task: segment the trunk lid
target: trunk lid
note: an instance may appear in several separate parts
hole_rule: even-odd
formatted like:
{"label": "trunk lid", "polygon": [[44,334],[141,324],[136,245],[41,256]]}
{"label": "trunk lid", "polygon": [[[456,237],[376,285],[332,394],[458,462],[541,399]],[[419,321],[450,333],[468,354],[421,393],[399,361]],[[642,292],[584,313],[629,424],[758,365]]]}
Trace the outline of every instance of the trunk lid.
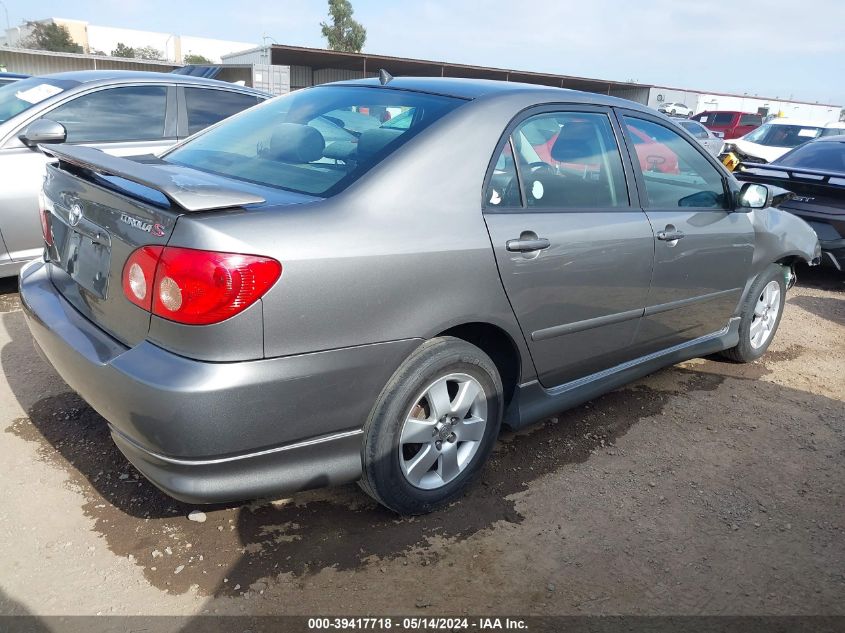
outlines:
{"label": "trunk lid", "polygon": [[145,338],[149,330],[151,314],[125,298],[122,286],[123,266],[133,251],[145,245],[166,245],[180,216],[188,213],[232,208],[301,203],[314,198],[227,179],[188,168],[170,165],[152,157],[118,158],[90,148],[78,147],[43,147],[44,152],[59,158],[58,164],[48,165],[44,186],[44,194],[52,243],[46,247],[46,255],[51,263],[51,279],[58,291],[81,313],[123,344],[133,346]]}

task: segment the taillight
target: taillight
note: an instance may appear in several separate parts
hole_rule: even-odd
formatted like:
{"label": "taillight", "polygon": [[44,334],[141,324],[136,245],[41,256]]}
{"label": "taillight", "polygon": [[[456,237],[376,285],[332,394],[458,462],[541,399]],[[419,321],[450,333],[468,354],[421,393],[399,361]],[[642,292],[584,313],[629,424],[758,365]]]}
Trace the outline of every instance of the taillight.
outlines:
{"label": "taillight", "polygon": [[43,237],[47,246],[53,246],[53,237],[49,219],[50,211],[48,207],[46,196],[44,195],[43,191],[39,191],[38,195],[39,209],[39,213]]}
{"label": "taillight", "polygon": [[132,302],[148,311],[151,310],[156,267],[164,247],[160,246],[144,246],[134,251],[125,263],[122,278],[122,283],[125,296]]}
{"label": "taillight", "polygon": [[130,301],[160,317],[181,323],[199,325],[217,323],[241,312],[258,300],[281,277],[282,265],[274,259],[259,256],[207,251],[176,247],[147,246],[134,251],[123,268],[123,290]]}

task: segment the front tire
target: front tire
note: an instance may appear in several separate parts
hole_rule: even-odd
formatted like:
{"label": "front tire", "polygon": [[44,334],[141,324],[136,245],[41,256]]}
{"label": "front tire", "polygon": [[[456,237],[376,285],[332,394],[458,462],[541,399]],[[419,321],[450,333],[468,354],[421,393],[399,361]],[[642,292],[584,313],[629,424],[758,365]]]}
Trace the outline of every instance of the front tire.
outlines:
{"label": "front tire", "polygon": [[741,312],[741,318],[739,330],[739,343],[735,347],[721,352],[724,356],[736,362],[747,363],[758,359],[766,352],[772,341],[779,325],[785,303],[786,285],[783,269],[780,265],[771,265],[754,281],[744,302]]}
{"label": "front tire", "polygon": [[503,407],[503,393],[501,379],[494,363],[482,350],[460,339],[449,337],[439,337],[425,342],[400,366],[381,393],[364,428],[362,455],[363,475],[359,485],[381,504],[398,513],[411,515],[427,513],[447,503],[460,495],[480,469],[492,450],[500,429]]}

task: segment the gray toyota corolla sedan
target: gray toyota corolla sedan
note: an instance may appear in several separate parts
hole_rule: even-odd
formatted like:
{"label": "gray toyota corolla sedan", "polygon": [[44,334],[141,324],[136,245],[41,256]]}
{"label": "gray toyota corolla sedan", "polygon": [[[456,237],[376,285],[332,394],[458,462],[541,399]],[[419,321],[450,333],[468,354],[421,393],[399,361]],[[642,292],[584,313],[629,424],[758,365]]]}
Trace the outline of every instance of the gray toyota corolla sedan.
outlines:
{"label": "gray toyota corolla sedan", "polygon": [[794,262],[818,260],[817,235],[801,220],[770,205],[784,191],[738,182],[694,140],[667,119],[629,101],[539,86],[454,79],[398,78],[347,82],[301,90],[243,112],[156,157],[119,158],[85,147],[43,146],[58,161],[48,169],[42,201],[45,256],[21,271],[21,295],[35,343],[62,377],[107,420],[115,443],[142,473],[171,496],[191,502],[217,502],[264,497],[357,480],[374,498],[399,513],[422,513],[457,497],[487,459],[503,422],[516,429],[670,364],[719,351],[737,361],[751,361],[765,353],[779,324]]}

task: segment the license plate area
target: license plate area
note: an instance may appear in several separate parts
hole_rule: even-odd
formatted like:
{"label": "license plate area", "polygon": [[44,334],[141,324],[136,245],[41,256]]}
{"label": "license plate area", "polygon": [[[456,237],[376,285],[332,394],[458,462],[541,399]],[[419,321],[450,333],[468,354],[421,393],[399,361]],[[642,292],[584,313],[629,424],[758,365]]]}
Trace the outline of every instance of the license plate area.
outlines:
{"label": "license plate area", "polygon": [[111,251],[110,236],[106,231],[86,218],[81,219],[78,225],[74,227],[70,226],[61,218],[54,215],[52,219],[53,247],[49,250],[51,262],[64,270],[77,285],[101,299],[107,299]]}

